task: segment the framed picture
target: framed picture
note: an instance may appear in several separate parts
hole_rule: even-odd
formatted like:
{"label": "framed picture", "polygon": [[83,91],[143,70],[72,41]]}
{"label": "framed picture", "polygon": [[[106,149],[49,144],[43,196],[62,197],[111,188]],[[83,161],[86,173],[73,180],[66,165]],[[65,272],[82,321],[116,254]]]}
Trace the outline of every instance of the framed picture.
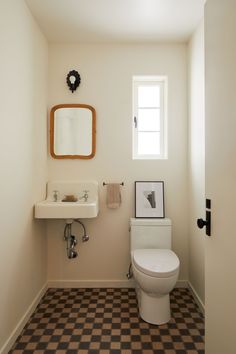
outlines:
{"label": "framed picture", "polygon": [[135,181],[135,218],[165,218],[164,203],[164,181]]}

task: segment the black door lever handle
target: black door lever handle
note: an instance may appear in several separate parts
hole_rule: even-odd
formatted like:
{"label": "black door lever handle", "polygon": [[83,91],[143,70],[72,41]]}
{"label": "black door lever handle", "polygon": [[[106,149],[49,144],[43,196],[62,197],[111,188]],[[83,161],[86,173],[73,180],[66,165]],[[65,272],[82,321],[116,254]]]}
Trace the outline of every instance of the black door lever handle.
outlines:
{"label": "black door lever handle", "polygon": [[206,211],[206,220],[201,219],[203,218],[197,219],[197,225],[201,230],[205,225],[206,227],[206,235],[211,236],[211,213],[210,211]]}
{"label": "black door lever handle", "polygon": [[207,225],[207,221],[206,221],[201,218],[199,219],[197,219],[197,224],[200,229],[201,229],[205,226]]}

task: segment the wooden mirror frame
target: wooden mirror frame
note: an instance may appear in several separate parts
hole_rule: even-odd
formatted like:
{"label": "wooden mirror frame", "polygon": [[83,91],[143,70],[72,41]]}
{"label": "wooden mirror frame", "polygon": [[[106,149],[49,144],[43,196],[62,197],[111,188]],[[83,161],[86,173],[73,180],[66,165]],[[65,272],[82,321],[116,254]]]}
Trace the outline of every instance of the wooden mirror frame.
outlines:
{"label": "wooden mirror frame", "polygon": [[[53,158],[58,159],[90,159],[94,157],[95,156],[96,148],[96,113],[95,109],[91,106],[86,104],[60,104],[53,107],[52,108],[50,114],[50,153]],[[56,110],[61,108],[85,108],[91,110],[92,114],[92,151],[90,155],[56,155],[54,151],[54,114]]]}

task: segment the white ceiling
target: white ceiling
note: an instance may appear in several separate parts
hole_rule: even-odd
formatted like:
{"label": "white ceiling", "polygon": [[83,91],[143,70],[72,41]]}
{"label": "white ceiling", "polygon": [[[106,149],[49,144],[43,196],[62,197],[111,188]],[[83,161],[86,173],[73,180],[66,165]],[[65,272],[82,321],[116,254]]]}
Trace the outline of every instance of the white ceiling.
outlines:
{"label": "white ceiling", "polygon": [[39,25],[45,34],[49,41],[56,42],[142,42],[175,41],[186,42],[189,37],[200,21],[203,16],[203,11],[205,0],[25,0]]}

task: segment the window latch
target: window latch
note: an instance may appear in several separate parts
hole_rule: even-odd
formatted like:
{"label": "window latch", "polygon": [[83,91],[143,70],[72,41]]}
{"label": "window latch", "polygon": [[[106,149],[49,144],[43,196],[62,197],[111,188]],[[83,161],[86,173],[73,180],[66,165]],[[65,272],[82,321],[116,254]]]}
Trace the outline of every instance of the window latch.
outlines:
{"label": "window latch", "polygon": [[136,129],[138,127],[138,123],[137,118],[138,117],[134,116],[134,125]]}

